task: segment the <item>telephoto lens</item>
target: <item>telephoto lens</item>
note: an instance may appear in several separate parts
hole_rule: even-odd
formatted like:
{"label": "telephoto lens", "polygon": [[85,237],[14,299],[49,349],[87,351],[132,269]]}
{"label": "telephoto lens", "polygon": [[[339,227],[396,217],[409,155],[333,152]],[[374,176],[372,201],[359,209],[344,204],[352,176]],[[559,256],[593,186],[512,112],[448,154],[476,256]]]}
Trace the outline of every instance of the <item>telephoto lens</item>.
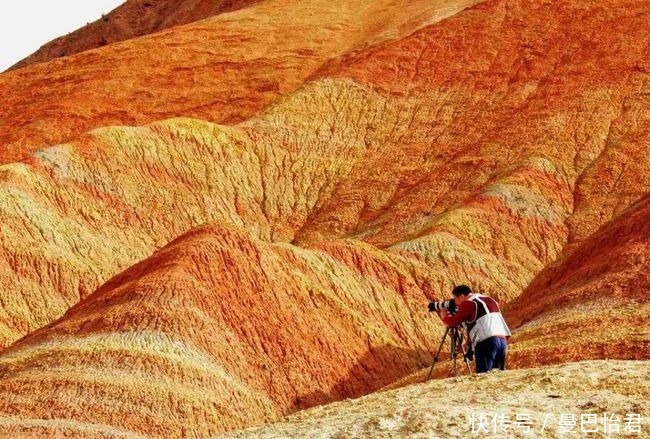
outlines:
{"label": "telephoto lens", "polygon": [[429,303],[428,308],[429,312],[436,312],[443,308],[448,310],[448,312],[452,314],[456,312],[456,305],[454,300],[450,298],[450,300],[438,302],[433,301]]}

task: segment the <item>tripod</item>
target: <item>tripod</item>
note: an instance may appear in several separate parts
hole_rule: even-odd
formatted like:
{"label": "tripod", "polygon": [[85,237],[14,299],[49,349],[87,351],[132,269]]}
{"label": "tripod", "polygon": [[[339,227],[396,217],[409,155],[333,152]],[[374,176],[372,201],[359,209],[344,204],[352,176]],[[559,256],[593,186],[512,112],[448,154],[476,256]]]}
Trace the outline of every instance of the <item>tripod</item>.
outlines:
{"label": "tripod", "polygon": [[458,376],[459,373],[457,361],[457,357],[459,350],[463,353],[463,357],[470,376],[472,374],[471,369],[467,355],[467,352],[463,344],[463,334],[458,327],[447,327],[439,346],[430,369],[426,378],[425,381],[429,381],[435,365],[439,360],[439,355],[448,333],[450,337],[451,346],[450,351],[450,355],[453,362],[453,366],[454,376]]}

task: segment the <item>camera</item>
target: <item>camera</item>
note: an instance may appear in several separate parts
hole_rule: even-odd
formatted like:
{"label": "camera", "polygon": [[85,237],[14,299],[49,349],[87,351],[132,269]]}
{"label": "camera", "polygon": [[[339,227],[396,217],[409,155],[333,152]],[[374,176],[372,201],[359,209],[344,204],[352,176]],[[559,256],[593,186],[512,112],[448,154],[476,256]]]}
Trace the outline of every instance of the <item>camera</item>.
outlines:
{"label": "camera", "polygon": [[450,314],[455,314],[458,308],[453,298],[448,300],[440,302],[433,301],[429,303],[428,308],[429,312],[438,311],[443,308],[447,309]]}

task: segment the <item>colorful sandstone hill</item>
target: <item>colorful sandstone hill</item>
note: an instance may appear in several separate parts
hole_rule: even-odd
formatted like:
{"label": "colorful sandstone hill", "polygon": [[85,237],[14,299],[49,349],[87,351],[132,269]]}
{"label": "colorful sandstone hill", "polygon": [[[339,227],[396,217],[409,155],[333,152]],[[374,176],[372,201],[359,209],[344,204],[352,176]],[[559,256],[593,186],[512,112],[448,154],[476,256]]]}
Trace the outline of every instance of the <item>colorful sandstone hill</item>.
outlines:
{"label": "colorful sandstone hill", "polygon": [[[377,391],[428,366],[445,328],[427,309],[427,301],[447,299],[454,284],[467,283],[499,300],[512,330],[508,365],[517,369],[589,360],[608,360],[624,369],[625,360],[650,360],[650,32],[650,7],[642,0],[542,0],[202,1],[129,1],[101,20],[53,42],[0,76],[0,433],[0,437],[160,438],[205,437],[270,423],[296,411]],[[647,373],[644,361],[634,362],[635,378]]]}

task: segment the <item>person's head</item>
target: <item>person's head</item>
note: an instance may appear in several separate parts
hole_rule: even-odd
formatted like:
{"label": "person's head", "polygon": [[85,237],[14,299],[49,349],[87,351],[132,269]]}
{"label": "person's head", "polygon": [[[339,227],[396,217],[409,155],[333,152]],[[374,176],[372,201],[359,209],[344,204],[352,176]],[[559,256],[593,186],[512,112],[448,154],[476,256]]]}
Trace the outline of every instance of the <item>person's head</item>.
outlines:
{"label": "person's head", "polygon": [[466,285],[458,285],[453,289],[452,294],[454,298],[455,303],[459,306],[466,301],[468,297],[472,292],[471,288]]}

